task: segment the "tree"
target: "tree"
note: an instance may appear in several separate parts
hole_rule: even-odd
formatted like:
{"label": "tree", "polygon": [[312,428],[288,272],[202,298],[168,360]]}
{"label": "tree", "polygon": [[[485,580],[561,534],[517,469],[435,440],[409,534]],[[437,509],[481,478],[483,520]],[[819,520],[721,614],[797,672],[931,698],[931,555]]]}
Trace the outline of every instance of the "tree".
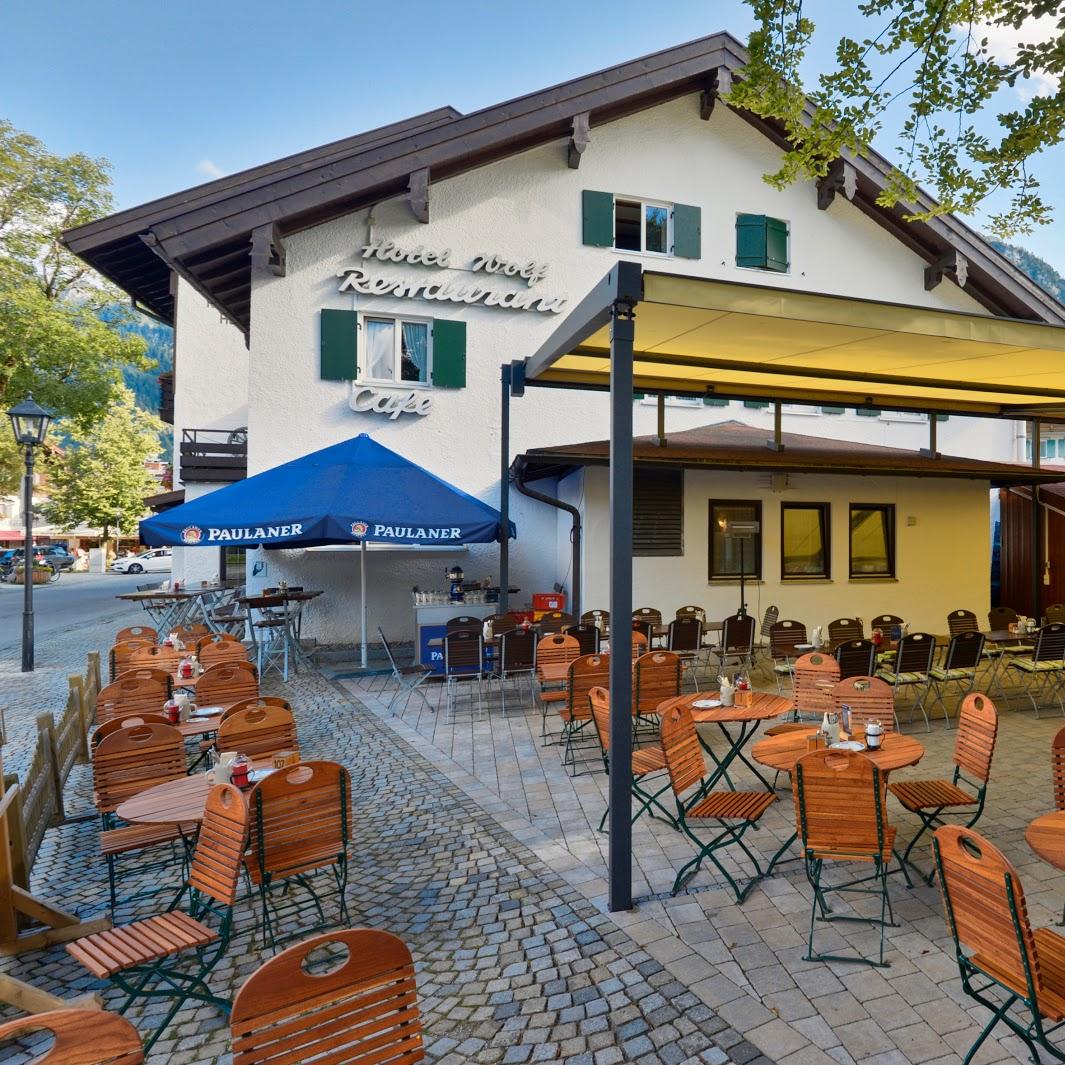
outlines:
{"label": "tree", "polygon": [[[804,12],[803,0],[747,0],[758,24],[749,41],[749,61],[728,95],[728,103],[780,123],[790,144],[779,170],[764,179],[779,188],[801,179],[823,177],[834,160],[844,153],[862,154],[895,114],[904,113],[899,130],[903,161],[877,200],[884,206],[904,205],[910,220],[987,210],[989,226],[1000,238],[1027,232],[1051,219],[1030,166],[1042,150],[1059,143],[1065,133],[1065,93],[1060,82],[1065,69],[1065,21],[1060,0],[861,0],[856,9],[871,25],[862,41],[842,35],[835,45],[836,68],[820,75],[815,90],[803,91],[799,71],[815,33],[815,24]],[[997,94],[1019,91],[1022,106],[1006,105],[988,130],[990,113],[1002,100]],[[939,203],[923,210],[916,207],[921,183],[933,187]]]}
{"label": "tree", "polygon": [[124,536],[132,533],[145,509],[143,499],[156,488],[156,482],[145,468],[145,461],[158,454],[161,423],[158,418],[137,407],[130,392],[123,388],[103,420],[85,435],[73,439],[58,457],[47,461],[50,500],[40,508],[46,520],[68,530],[80,524],[102,528],[105,540],[117,526]]}
{"label": "tree", "polygon": [[[79,154],[62,157],[49,152],[39,140],[0,119],[0,409],[5,409],[31,392],[37,400],[56,411],[59,433],[85,433],[106,414],[121,385],[123,367],[149,368],[142,337],[118,331],[128,312],[110,313],[101,321],[101,309],[116,304],[117,294],[61,245],[62,230],[91,220],[113,208],[107,162]],[[0,463],[0,492],[15,488]]]}

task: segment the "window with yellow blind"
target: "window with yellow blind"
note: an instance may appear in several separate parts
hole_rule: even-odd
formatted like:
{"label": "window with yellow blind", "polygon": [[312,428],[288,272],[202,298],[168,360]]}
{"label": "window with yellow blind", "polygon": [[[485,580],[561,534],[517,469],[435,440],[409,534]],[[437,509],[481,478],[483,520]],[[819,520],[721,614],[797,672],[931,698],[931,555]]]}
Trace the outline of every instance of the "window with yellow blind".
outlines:
{"label": "window with yellow blind", "polygon": [[830,577],[830,509],[828,503],[781,503],[781,577],[786,580],[826,578]]}
{"label": "window with yellow blind", "polygon": [[849,525],[850,553],[849,575],[851,579],[889,579],[896,577],[895,558],[895,504],[851,504]]}

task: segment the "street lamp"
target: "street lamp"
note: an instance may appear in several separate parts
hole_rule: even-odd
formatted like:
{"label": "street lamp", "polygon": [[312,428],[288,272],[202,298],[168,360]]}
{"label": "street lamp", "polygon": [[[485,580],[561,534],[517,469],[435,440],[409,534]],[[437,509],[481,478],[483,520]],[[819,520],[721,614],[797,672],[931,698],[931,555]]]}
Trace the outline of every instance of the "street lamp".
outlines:
{"label": "street lamp", "polygon": [[23,570],[24,600],[22,643],[22,672],[34,671],[33,578],[33,484],[34,449],[43,444],[52,414],[32,400],[32,395],[27,395],[26,399],[12,408],[8,412],[16,442],[25,449],[25,472],[23,478],[23,508],[25,528]]}

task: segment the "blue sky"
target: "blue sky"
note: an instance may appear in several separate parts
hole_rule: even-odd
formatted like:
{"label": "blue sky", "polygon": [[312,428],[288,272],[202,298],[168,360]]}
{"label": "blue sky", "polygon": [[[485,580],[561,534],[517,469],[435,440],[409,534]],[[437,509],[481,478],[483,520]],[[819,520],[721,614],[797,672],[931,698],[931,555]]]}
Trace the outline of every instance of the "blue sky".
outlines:
{"label": "blue sky", "polygon": [[[0,114],[65,153],[79,150],[111,159],[117,204],[124,208],[238,170],[447,103],[466,112],[720,29],[745,39],[751,25],[748,9],[738,0],[672,0],[667,4],[638,3],[634,0],[547,0],[519,5],[515,0],[382,3],[359,0],[213,0],[163,0],[93,0],[55,4],[23,2],[5,5],[3,60],[0,64]],[[1045,192],[1058,209],[1055,223],[1020,241],[1065,272],[1065,256],[1057,236],[1065,231],[1065,183],[1060,181],[1065,154],[1059,147],[1038,166]],[[828,61],[835,31],[861,32],[860,19],[841,20],[839,0],[807,3],[807,13],[820,23],[822,41],[809,63],[811,74]],[[891,157],[894,145],[887,139],[877,146]]]}

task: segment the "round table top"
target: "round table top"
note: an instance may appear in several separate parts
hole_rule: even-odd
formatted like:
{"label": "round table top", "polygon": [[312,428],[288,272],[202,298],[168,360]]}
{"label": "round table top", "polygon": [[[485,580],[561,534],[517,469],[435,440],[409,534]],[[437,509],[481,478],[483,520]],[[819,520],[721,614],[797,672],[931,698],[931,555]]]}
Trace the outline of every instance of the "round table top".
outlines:
{"label": "round table top", "polygon": [[202,820],[210,787],[206,773],[196,773],[149,788],[118,805],[115,811],[117,817],[131,823],[167,824],[198,822]]}
{"label": "round table top", "polygon": [[1025,838],[1033,852],[1045,861],[1059,869],[1065,869],[1065,811],[1056,811],[1038,817],[1030,823],[1025,833]]}
{"label": "round table top", "polygon": [[[761,739],[752,746],[751,754],[755,761],[774,770],[791,772],[799,759],[807,753],[807,737],[818,729],[816,725],[802,731],[797,730]],[[922,759],[925,750],[923,744],[911,736],[891,732],[884,735],[882,748],[874,751],[868,749],[864,752],[883,771],[889,771],[916,764]]]}
{"label": "round table top", "polygon": [[686,706],[691,710],[693,719],[696,724],[758,721],[777,718],[794,709],[793,699],[765,692],[754,692],[751,707],[733,706],[729,707],[721,706],[714,708],[699,708],[693,704],[706,700],[717,700],[720,694],[716,692],[702,692],[677,697],[667,700],[658,707],[661,714],[678,705]]}

